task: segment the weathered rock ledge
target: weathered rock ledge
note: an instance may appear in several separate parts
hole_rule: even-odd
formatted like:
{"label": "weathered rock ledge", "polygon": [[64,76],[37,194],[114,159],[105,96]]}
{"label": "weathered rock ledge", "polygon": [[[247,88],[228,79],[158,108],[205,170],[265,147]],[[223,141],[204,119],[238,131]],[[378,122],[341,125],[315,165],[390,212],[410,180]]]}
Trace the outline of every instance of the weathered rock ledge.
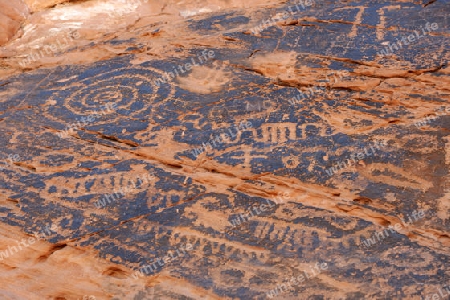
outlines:
{"label": "weathered rock ledge", "polygon": [[441,297],[449,285],[450,225],[450,89],[448,1],[338,1],[308,2],[215,0],[211,1],[50,1],[0,2],[0,58],[0,198],[0,299],[220,299],[415,299]]}

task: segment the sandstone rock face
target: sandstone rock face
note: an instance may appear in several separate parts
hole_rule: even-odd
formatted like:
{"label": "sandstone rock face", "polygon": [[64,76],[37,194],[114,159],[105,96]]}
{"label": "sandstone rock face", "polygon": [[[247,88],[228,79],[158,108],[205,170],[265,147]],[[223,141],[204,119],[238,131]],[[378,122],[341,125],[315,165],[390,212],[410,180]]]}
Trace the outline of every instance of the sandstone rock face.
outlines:
{"label": "sandstone rock face", "polygon": [[8,42],[16,33],[20,27],[20,24],[27,18],[28,14],[28,8],[26,4],[24,4],[22,0],[15,0],[9,1],[5,0],[1,0],[0,3],[0,46]]}
{"label": "sandstone rock face", "polygon": [[119,2],[95,1],[68,3],[42,9],[28,18],[23,34],[1,47],[0,92],[0,228],[0,299],[427,299],[449,296],[450,228],[450,89],[448,1],[282,1],[216,1]]}

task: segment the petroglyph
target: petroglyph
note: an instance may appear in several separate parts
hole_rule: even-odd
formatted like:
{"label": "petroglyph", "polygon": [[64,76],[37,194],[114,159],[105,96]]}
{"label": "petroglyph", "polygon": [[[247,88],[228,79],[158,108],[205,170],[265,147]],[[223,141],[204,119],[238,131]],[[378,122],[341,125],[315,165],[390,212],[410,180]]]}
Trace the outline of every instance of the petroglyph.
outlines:
{"label": "petroglyph", "polygon": [[[0,234],[6,238],[0,244],[0,258],[7,248],[48,223],[58,226],[54,236],[0,262],[0,294],[15,299],[77,299],[89,294],[99,299],[262,299],[284,279],[296,276],[317,262],[327,263],[329,268],[297,289],[283,291],[279,299],[418,299],[450,280],[444,270],[449,261],[449,116],[443,114],[425,126],[413,125],[450,101],[448,54],[448,5],[443,1],[401,1],[317,2],[307,10],[297,9],[291,16],[255,35],[250,32],[261,20],[269,20],[294,4],[283,1],[255,1],[247,2],[215,0],[206,5],[197,1],[142,2],[134,13],[105,15],[121,3],[66,2],[63,6],[51,0],[25,22],[31,24],[1,49],[0,88],[0,119],[1,159],[18,158],[0,165]],[[18,63],[35,48],[53,42],[50,34],[74,26],[81,34],[68,51],[22,68]],[[379,50],[427,22],[440,24],[437,30],[390,56],[380,57]],[[423,209],[430,214],[398,231],[389,229],[411,213]],[[142,278],[131,279],[134,271],[161,259],[165,266]],[[365,239],[388,229],[390,234],[368,249],[360,246]],[[357,162],[330,176],[325,171],[354,155]],[[378,141],[385,141],[387,146],[366,158],[362,152]],[[174,248],[191,243],[193,250],[172,260]],[[213,51],[215,56],[199,64],[199,54]],[[115,109],[99,113],[108,104]],[[152,180],[142,181],[144,175],[153,175]],[[62,139],[60,133],[67,130],[68,136]],[[238,128],[243,121],[252,125]],[[112,202],[105,198],[117,194]]]}

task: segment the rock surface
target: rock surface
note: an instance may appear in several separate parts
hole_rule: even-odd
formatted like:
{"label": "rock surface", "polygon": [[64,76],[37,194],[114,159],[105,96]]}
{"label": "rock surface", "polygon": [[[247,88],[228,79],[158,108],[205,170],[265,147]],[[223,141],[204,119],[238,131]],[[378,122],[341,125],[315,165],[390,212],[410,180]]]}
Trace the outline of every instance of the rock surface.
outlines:
{"label": "rock surface", "polygon": [[[450,132],[449,1],[322,1],[309,6],[282,1],[213,1],[124,2],[92,1],[68,3],[50,2],[27,3],[33,13],[22,23],[24,31],[1,48],[0,93],[0,140],[5,146],[0,149],[0,261],[1,299],[190,299],[328,299],[420,299],[444,292],[449,283],[450,227]],[[32,244],[24,243],[36,232],[48,232]],[[294,276],[303,282],[286,284]]]}
{"label": "rock surface", "polygon": [[21,22],[25,20],[29,13],[27,5],[20,0],[14,0],[10,1],[2,0],[0,3],[0,46],[6,43],[11,40],[14,35],[16,34],[20,27]]}

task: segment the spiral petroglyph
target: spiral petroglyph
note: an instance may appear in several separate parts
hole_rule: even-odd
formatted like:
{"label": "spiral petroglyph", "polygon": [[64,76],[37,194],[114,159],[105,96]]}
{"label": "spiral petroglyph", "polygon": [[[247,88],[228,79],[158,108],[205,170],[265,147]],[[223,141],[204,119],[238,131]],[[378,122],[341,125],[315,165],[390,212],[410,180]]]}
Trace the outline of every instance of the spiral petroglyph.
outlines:
{"label": "spiral petroglyph", "polygon": [[[49,116],[59,121],[72,122],[73,117],[77,118],[90,115],[96,116],[95,124],[103,124],[109,122],[113,119],[121,116],[130,117],[138,119],[148,119],[152,109],[161,105],[172,98],[174,94],[174,85],[170,82],[159,85],[153,84],[153,80],[163,72],[153,68],[135,68],[125,67],[112,70],[106,71],[99,67],[65,79],[62,79],[48,87],[54,91],[48,99],[62,105],[63,109],[57,105],[53,105],[48,108]],[[104,113],[104,107],[114,105],[115,110]]]}

